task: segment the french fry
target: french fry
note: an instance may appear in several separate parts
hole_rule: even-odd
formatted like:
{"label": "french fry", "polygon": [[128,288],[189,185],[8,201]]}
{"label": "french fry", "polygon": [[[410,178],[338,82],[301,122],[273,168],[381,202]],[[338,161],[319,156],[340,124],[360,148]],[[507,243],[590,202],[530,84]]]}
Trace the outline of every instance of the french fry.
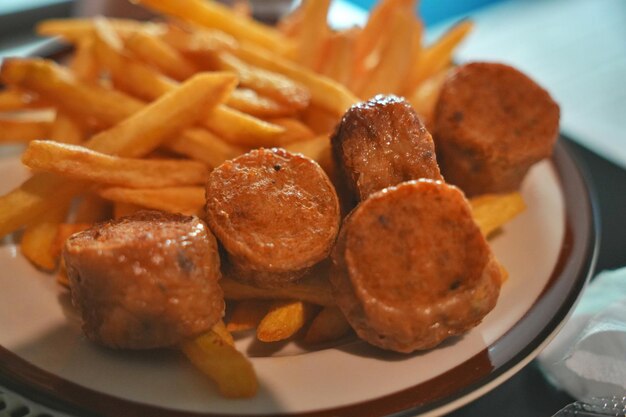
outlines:
{"label": "french fry", "polygon": [[301,118],[305,124],[311,128],[316,134],[323,134],[334,131],[335,127],[339,122],[342,116],[338,116],[332,112],[330,112],[326,109],[315,105],[310,106],[302,112]]}
{"label": "french fry", "polygon": [[99,127],[110,127],[142,108],[144,104],[140,101],[120,92],[106,88],[96,84],[88,84],[77,79],[71,72],[49,60],[39,59],[30,59],[10,58],[4,60],[0,73],[0,77],[7,84],[37,93],[53,101],[71,113],[85,120],[96,120]]}
{"label": "french fry", "polygon": [[525,210],[525,204],[522,195],[517,192],[506,194],[488,194],[475,197],[469,199],[474,219],[484,236],[488,236]]}
{"label": "french fry", "polygon": [[20,91],[16,89],[7,89],[0,91],[0,111],[10,111],[23,110],[28,108],[32,105],[33,101],[33,97],[25,92]]}
{"label": "french fry", "polygon": [[271,306],[268,312],[262,319],[257,328],[256,335],[259,340],[265,342],[274,342],[284,340],[296,334],[313,315],[315,311],[312,305],[298,300],[294,301],[275,301]]}
{"label": "french fry", "polygon": [[40,216],[33,222],[27,226],[22,236],[20,244],[21,253],[38,268],[48,271],[54,270],[57,265],[58,254],[53,251],[53,244],[56,237],[59,224],[64,221],[67,215],[68,205],[63,205],[47,212]]}
{"label": "french fry", "polygon": [[206,116],[203,120],[203,125],[220,137],[234,145],[255,147],[266,146],[274,146],[281,135],[285,133],[285,129],[283,127],[266,122],[226,106],[220,106]]}
{"label": "french fry", "polygon": [[327,166],[332,162],[332,156],[331,152],[330,139],[328,134],[320,135],[313,138],[301,141],[291,143],[286,145],[285,149],[291,152],[303,154],[319,163],[326,172],[331,167]]}
{"label": "french fry", "polygon": [[18,143],[29,142],[36,139],[44,139],[49,136],[52,126],[52,122],[48,121],[11,120],[4,119],[0,119],[0,143]]}
{"label": "french fry", "polygon": [[473,23],[468,20],[463,20],[453,27],[432,45],[426,48],[417,56],[416,61],[411,67],[415,69],[411,73],[410,71],[405,90],[409,93],[413,91],[418,87],[420,83],[443,70],[451,64],[452,60],[452,53],[461,41],[470,33],[473,28]]}
{"label": "french fry", "polygon": [[273,300],[299,300],[318,305],[327,306],[335,304],[332,294],[332,290],[327,279],[316,276],[305,278],[295,283],[288,286],[275,289],[264,289],[245,284],[232,279],[233,278],[224,277],[220,280],[220,284],[225,294],[225,299],[236,300],[256,299]]}
{"label": "french fry", "polygon": [[431,128],[433,121],[435,108],[442,86],[446,79],[448,73],[447,69],[438,73],[423,81],[408,98],[409,101],[418,115],[420,115],[427,128]]}
{"label": "french fry", "polygon": [[305,67],[315,69],[319,67],[322,56],[323,46],[329,35],[330,30],[327,24],[327,17],[331,0],[304,0],[300,7],[302,10],[301,14],[300,27],[297,38],[297,53],[296,60]]}
{"label": "french fry", "polygon": [[349,84],[352,73],[352,67],[354,59],[354,50],[356,42],[361,31],[359,28],[352,28],[350,29],[336,32],[329,35],[325,45],[324,59],[319,68],[319,73],[324,75],[344,85]]}
{"label": "french fry", "polygon": [[239,47],[239,42],[232,36],[218,30],[194,26],[186,30],[178,26],[169,25],[168,30],[161,35],[162,39],[171,46],[187,56],[196,57],[210,57],[215,59],[218,53],[222,51],[231,51]]}
{"label": "french fry", "polygon": [[169,140],[164,146],[167,149],[179,154],[204,163],[212,167],[216,167],[225,161],[233,158],[245,152],[244,149],[232,145],[224,141],[208,131],[204,129],[194,128],[190,128],[181,133],[181,135]]}
{"label": "french fry", "polygon": [[277,102],[278,101],[259,95],[256,91],[245,88],[238,88],[231,93],[231,95],[227,101],[227,105],[236,110],[261,118],[271,118],[293,116],[299,111],[291,106]]}
{"label": "french fry", "polygon": [[311,95],[311,102],[327,110],[335,115],[335,117],[340,117],[351,106],[360,100],[344,86],[329,78],[314,72],[304,67],[294,63],[276,54],[266,51],[249,47],[245,45],[242,45],[232,53],[246,62],[268,70],[283,74],[307,87]]}
{"label": "french fry", "polygon": [[269,311],[272,301],[266,300],[254,300],[243,300],[236,303],[231,314],[228,322],[226,325],[226,329],[230,332],[237,332],[249,330],[256,328]]}
{"label": "french fry", "polygon": [[76,233],[86,230],[91,227],[92,223],[56,223],[56,229],[54,235],[53,240],[49,247],[49,252],[53,258],[57,258],[61,256],[65,243],[69,237]]}
{"label": "french fry", "polygon": [[55,173],[70,179],[134,188],[158,188],[183,185],[203,184],[206,180],[208,173],[206,166],[200,162],[184,160],[169,160],[122,158],[101,153],[80,146],[63,144],[47,141],[32,141],[22,155],[22,163],[29,167],[36,170]]}
{"label": "french fry", "polygon": [[254,396],[258,388],[258,382],[252,364],[233,346],[232,341],[224,337],[222,331],[212,329],[192,340],[182,343],[181,349],[194,366],[199,369],[217,383],[219,391],[223,396],[230,398],[245,398]]}
{"label": "french fry", "polygon": [[[95,20],[91,18],[72,18],[70,19],[51,19],[45,20],[37,24],[36,31],[40,36],[61,36],[66,40],[73,43],[77,43],[94,35]],[[130,19],[115,19],[107,18],[109,23],[120,36],[127,37],[138,32],[143,32],[155,34],[161,34],[166,30],[166,26],[162,23],[148,22],[142,22]]]}
{"label": "french fry", "polygon": [[55,118],[51,125],[49,135],[49,139],[58,142],[72,144],[81,144],[85,139],[85,133],[83,128],[74,118],[62,111],[57,111]]}
{"label": "french fry", "polygon": [[277,139],[277,143],[281,146],[296,142],[309,140],[315,137],[314,132],[307,126],[299,120],[292,118],[274,118],[269,121],[286,129],[285,133]]}
{"label": "french fry", "polygon": [[298,110],[304,109],[309,104],[310,98],[310,94],[308,90],[302,86],[281,74],[249,65],[227,52],[223,52],[217,55],[218,67],[223,70],[229,70],[236,73],[240,81],[240,85],[255,90],[260,94],[264,95],[284,104],[291,106]]}
{"label": "french fry", "polygon": [[125,41],[125,45],[135,56],[157,68],[166,75],[179,81],[183,81],[199,71],[192,62],[188,60],[177,51],[159,38],[146,32],[138,31],[132,35]]}
{"label": "french fry", "polygon": [[92,82],[97,82],[99,77],[99,70],[96,64],[94,53],[94,42],[93,37],[89,36],[79,40],[76,45],[75,51],[70,62],[69,67],[76,76],[83,81]]}
{"label": "french fry", "polygon": [[290,55],[294,48],[292,42],[283,36],[275,29],[257,22],[251,19],[239,16],[227,7],[211,0],[206,1],[200,0],[189,0],[182,2],[175,0],[139,0],[139,3],[170,16],[205,27],[218,29],[231,35],[240,41],[260,46],[277,52],[282,55]]}
{"label": "french fry", "polygon": [[73,222],[77,224],[90,224],[103,221],[111,217],[112,212],[112,208],[110,203],[96,194],[92,193],[85,193],[82,197],[77,206],[74,215]]}
{"label": "french fry", "polygon": [[128,203],[152,209],[160,210],[172,213],[179,213],[187,215],[201,215],[205,202],[205,192],[204,187],[190,186],[180,187],[175,187],[144,189],[117,187],[110,187],[99,189],[98,194],[103,198],[116,202]]}
{"label": "french fry", "polygon": [[341,311],[338,307],[325,307],[319,312],[311,322],[304,337],[305,343],[313,345],[330,342],[338,339],[347,334],[351,327],[350,325]]}
{"label": "french fry", "polygon": [[113,202],[113,218],[116,219],[123,217],[129,216],[139,211],[143,210],[147,210],[147,208],[134,204],[122,202]]}

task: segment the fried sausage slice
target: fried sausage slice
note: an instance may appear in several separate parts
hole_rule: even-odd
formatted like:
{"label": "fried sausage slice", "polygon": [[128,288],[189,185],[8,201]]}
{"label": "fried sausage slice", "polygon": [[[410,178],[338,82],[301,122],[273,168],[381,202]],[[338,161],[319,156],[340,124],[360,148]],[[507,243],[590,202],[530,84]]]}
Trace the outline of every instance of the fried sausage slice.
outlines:
{"label": "fried sausage slice", "polygon": [[447,182],[457,185],[469,196],[487,193],[503,193],[518,189],[530,166],[542,159],[550,156],[558,135],[559,123],[559,107],[545,90],[521,72],[507,65],[480,62],[463,65],[453,70],[443,85],[436,107],[433,133],[440,165]]}
{"label": "fried sausage slice", "polygon": [[89,339],[114,348],[144,349],[171,346],[205,331],[223,317],[224,307],[223,293],[217,282],[220,277],[220,263],[216,240],[204,223],[197,218],[153,211],[142,211],[131,216],[96,225],[85,231],[73,235],[65,242],[64,257],[70,282],[72,299],[83,319],[83,330]]}
{"label": "fried sausage slice", "polygon": [[207,182],[207,194],[206,213],[207,222],[227,252],[229,269],[227,273],[231,277],[265,288],[280,287],[299,278],[312,266],[329,255],[339,228],[340,216],[337,195],[328,177],[316,162],[300,154],[293,154],[281,149],[260,149],[251,151],[223,164],[212,171]]}
{"label": "fried sausage slice", "polygon": [[426,178],[442,180],[436,159],[433,139],[409,103],[402,98],[391,95],[378,95],[367,101],[354,105],[346,112],[331,138],[333,152],[337,165],[357,201],[363,200],[373,193],[387,187],[412,179]]}
{"label": "fried sausage slice", "polygon": [[472,218],[469,205],[459,189],[439,181],[420,180],[403,183],[376,193],[359,205],[344,222],[332,256],[333,264],[331,276],[336,302],[360,338],[376,346],[400,352],[410,352],[434,347],[448,337],[463,333],[480,323],[484,316],[495,306],[499,293],[501,280],[499,267],[487,243]]}

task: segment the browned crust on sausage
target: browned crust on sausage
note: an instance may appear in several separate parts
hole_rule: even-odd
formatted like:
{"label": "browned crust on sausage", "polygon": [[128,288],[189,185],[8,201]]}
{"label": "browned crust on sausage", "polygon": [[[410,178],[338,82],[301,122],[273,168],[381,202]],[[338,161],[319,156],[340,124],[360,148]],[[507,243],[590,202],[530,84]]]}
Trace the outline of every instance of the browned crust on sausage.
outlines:
{"label": "browned crust on sausage", "polygon": [[461,334],[477,325],[496,304],[500,286],[500,270],[485,240],[472,218],[469,206],[462,193],[457,188],[438,181],[420,180],[404,183],[376,193],[357,207],[345,221],[332,257],[333,263],[331,278],[337,303],[359,336],[370,343],[383,348],[403,352],[432,348],[448,337]]}
{"label": "browned crust on sausage", "polygon": [[284,285],[302,276],[307,269],[328,256],[337,235],[340,219],[338,199],[335,190],[327,176],[316,162],[300,154],[292,154],[282,149],[257,149],[226,162],[212,172],[207,183],[207,200],[206,211],[207,221],[228,254],[228,275],[261,287],[274,287]]}
{"label": "browned crust on sausage", "polygon": [[545,90],[521,72],[509,66],[495,63],[470,63],[454,69],[443,85],[435,111],[434,135],[439,163],[447,182],[457,185],[469,196],[486,193],[510,192],[518,189],[530,166],[538,161],[551,155],[553,146],[558,136],[559,120],[559,107]]}
{"label": "browned crust on sausage", "polygon": [[404,181],[422,178],[428,178],[438,180],[442,179],[437,164],[432,137],[408,102],[399,97],[379,95],[367,101],[354,105],[346,112],[331,138],[334,156],[341,173],[357,200],[363,200],[373,193],[387,187],[392,186]]}
{"label": "browned crust on sausage", "polygon": [[143,211],[130,216],[100,224],[70,237],[65,244],[64,255],[71,287],[72,300],[83,318],[83,330],[90,339],[110,347],[119,348],[141,349],[170,346],[207,330],[222,317],[224,309],[223,293],[218,284],[220,264],[216,240],[205,225],[198,218],[150,211]]}

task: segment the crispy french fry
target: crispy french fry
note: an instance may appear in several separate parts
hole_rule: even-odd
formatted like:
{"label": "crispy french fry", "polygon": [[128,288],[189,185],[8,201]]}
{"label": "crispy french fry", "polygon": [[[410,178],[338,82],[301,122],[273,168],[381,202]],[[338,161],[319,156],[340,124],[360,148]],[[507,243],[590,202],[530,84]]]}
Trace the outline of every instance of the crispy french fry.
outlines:
{"label": "crispy french fry", "polygon": [[54,270],[57,265],[58,254],[53,251],[53,244],[55,240],[59,224],[65,220],[68,210],[68,205],[64,205],[47,212],[41,216],[35,221],[27,226],[23,234],[20,245],[21,253],[38,268],[48,271]]}
{"label": "crispy french fry", "polygon": [[256,331],[257,339],[264,342],[274,342],[284,340],[296,334],[314,314],[315,311],[312,305],[298,300],[294,301],[275,301],[271,306],[268,312],[263,318],[259,324]]}
{"label": "crispy french fry", "polygon": [[468,20],[463,20],[453,27],[432,45],[426,48],[417,56],[416,60],[412,66],[415,69],[409,73],[408,79],[406,85],[406,91],[411,92],[418,87],[420,83],[439,72],[443,70],[451,64],[452,60],[452,53],[458,45],[471,31],[473,27],[473,23]]}
{"label": "crispy french fry", "polygon": [[334,131],[335,127],[340,122],[341,117],[332,112],[330,112],[326,109],[315,105],[312,105],[303,111],[301,117],[304,123],[312,129],[317,134],[323,134]]}
{"label": "crispy french fry", "polygon": [[22,155],[22,162],[31,169],[55,173],[71,179],[134,188],[158,188],[183,185],[203,184],[206,180],[208,171],[205,165],[199,162],[184,160],[169,160],[122,158],[93,151],[85,147],[58,143],[47,141],[32,141]]}
{"label": "crispy french fry", "polygon": [[189,0],[182,2],[175,0],[139,0],[139,3],[158,11],[182,20],[210,28],[219,29],[233,36],[240,41],[254,44],[277,52],[282,55],[290,55],[294,49],[291,41],[283,36],[275,29],[257,22],[251,19],[239,16],[227,7],[211,0],[206,1],[200,0]]}
{"label": "crispy french fry", "polygon": [[443,70],[427,79],[422,82],[408,98],[409,101],[418,115],[420,115],[427,128],[431,127],[433,120],[435,108],[441,89],[448,73],[448,70]]}
{"label": "crispy french fry", "polygon": [[136,112],[144,106],[142,102],[117,91],[105,88],[99,85],[81,82],[71,72],[49,60],[39,59],[28,59],[10,58],[3,61],[0,76],[5,83],[34,92],[50,99],[68,111],[84,120],[96,120],[101,127],[109,127]]}
{"label": "crispy french fry", "polygon": [[474,197],[469,200],[472,208],[472,214],[483,235],[488,236],[496,230],[525,210],[526,207],[523,198],[520,193],[514,192],[507,194],[490,194]]}
{"label": "crispy french fry", "polygon": [[277,143],[281,146],[296,142],[309,140],[315,137],[314,132],[307,126],[299,120],[292,118],[272,118],[270,122],[285,128],[286,132],[277,139]]}
{"label": "crispy french fry", "polygon": [[159,69],[166,75],[174,79],[181,81],[187,79],[198,71],[194,64],[183,56],[175,49],[159,38],[148,33],[144,32],[136,32],[125,41],[125,45],[135,56]]}
{"label": "crispy french fry", "polygon": [[269,311],[272,301],[268,300],[261,300],[254,299],[250,300],[243,300],[236,303],[228,322],[226,325],[226,329],[230,332],[236,332],[250,330],[256,328]]}
{"label": "crispy french fry", "polygon": [[238,111],[249,114],[256,117],[263,118],[271,118],[293,116],[299,111],[294,107],[280,103],[275,100],[259,95],[256,91],[245,88],[238,88],[231,93],[231,95],[227,101],[227,105]]}
{"label": "crispy french fry", "polygon": [[330,174],[332,171],[332,153],[330,143],[330,139],[328,134],[320,135],[313,138],[306,140],[291,143],[286,145],[285,148],[291,152],[296,153],[300,153],[318,162],[325,171]]}
{"label": "crispy french fry", "polygon": [[110,187],[99,189],[98,194],[104,198],[116,202],[128,203],[152,209],[161,210],[172,213],[181,213],[187,215],[201,215],[205,202],[205,192],[204,187],[194,186],[179,187],[155,188],[151,189],[137,189],[118,187]]}
{"label": "crispy french fry", "polygon": [[347,334],[350,329],[350,325],[341,311],[338,307],[325,307],[319,312],[311,322],[304,337],[305,344],[320,344],[336,340]]}
{"label": "crispy french fry", "polygon": [[190,361],[200,370],[217,383],[219,391],[223,396],[231,398],[245,398],[254,396],[258,388],[258,384],[254,370],[249,360],[234,347],[231,340],[224,337],[223,332],[214,328],[192,340],[182,343],[181,348]]}
{"label": "crispy french fry", "polygon": [[279,299],[285,300],[294,299],[303,301],[319,305],[326,306],[335,304],[332,294],[332,290],[327,279],[316,276],[312,277],[304,278],[296,283],[285,287],[270,290],[258,288],[236,281],[231,278],[224,277],[220,280],[220,284],[225,294],[225,298],[233,300],[258,299],[274,300]]}
{"label": "crispy french fry", "polygon": [[[73,43],[77,43],[86,38],[93,36],[94,32],[95,20],[91,18],[73,18],[69,19],[53,19],[45,20],[37,24],[36,31],[40,36],[60,36]],[[163,23],[147,22],[142,22],[130,19],[114,19],[108,18],[107,20],[113,27],[120,36],[127,37],[138,32],[144,32],[158,34],[165,32],[166,27]]]}
{"label": "crispy french fry", "polygon": [[354,50],[357,39],[360,33],[361,29],[357,28],[353,28],[346,30],[337,32],[330,34],[325,45],[324,59],[321,63],[319,70],[320,73],[344,85],[349,84],[354,58]]}
{"label": "crispy french fry", "polygon": [[83,128],[74,118],[62,111],[57,111],[55,119],[52,123],[50,129],[49,138],[54,141],[63,143],[74,144],[81,144],[85,139],[85,133]]}
{"label": "crispy french fry", "polygon": [[311,95],[311,102],[331,112],[337,117],[341,116],[350,106],[357,103],[360,100],[344,86],[329,78],[314,72],[302,66],[296,64],[276,54],[266,51],[242,45],[232,53],[246,62],[268,70],[283,74],[307,87]]}
{"label": "crispy french fry", "polygon": [[300,28],[297,39],[297,55],[296,60],[303,66],[308,68],[317,69],[320,64],[324,44],[329,35],[330,30],[327,24],[327,17],[331,0],[304,0],[300,7],[302,8],[300,24]]}
{"label": "crispy french fry", "polygon": [[197,128],[186,129],[180,136],[170,140],[164,145],[167,149],[179,154],[204,163],[212,167],[216,167],[225,161],[233,158],[245,152],[245,150],[236,146],[230,144],[206,130]]}
{"label": "crispy french fry", "polygon": [[94,53],[94,42],[93,37],[87,36],[78,41],[76,45],[75,52],[70,62],[69,66],[73,73],[81,80],[89,82],[97,82],[99,77],[99,70],[96,64]]}
{"label": "crispy french fry", "polygon": [[306,88],[281,74],[249,65],[227,52],[221,52],[217,57],[219,69],[228,70],[235,72],[239,78],[241,86],[249,88],[284,104],[292,106],[298,111],[308,106],[310,99],[310,93]]}
{"label": "crispy french fry", "polygon": [[0,143],[14,143],[27,142],[38,139],[44,139],[49,136],[52,126],[52,122],[48,121],[11,120],[0,119]]}
{"label": "crispy french fry", "polygon": [[213,29],[198,27],[194,27],[186,31],[178,26],[170,25],[167,31],[160,36],[167,43],[185,55],[194,56],[206,57],[207,55],[215,58],[217,54],[222,51],[231,51],[239,47],[239,42],[233,37],[221,31]]}

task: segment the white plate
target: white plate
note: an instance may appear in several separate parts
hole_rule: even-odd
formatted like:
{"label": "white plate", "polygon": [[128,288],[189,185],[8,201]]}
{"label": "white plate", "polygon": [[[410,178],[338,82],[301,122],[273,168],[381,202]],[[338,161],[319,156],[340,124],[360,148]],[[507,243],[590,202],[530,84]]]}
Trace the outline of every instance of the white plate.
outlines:
{"label": "white plate", "polygon": [[[403,411],[412,414],[437,415],[460,406],[504,381],[532,359],[556,332],[571,310],[593,267],[596,246],[593,214],[588,189],[562,142],[557,145],[554,159],[535,165],[523,185],[522,192],[528,208],[491,241],[493,249],[510,274],[496,307],[476,329],[431,351],[410,355],[383,352],[358,341],[348,341],[338,346],[316,351],[306,351],[293,343],[272,345],[267,357],[252,357],[261,385],[259,394],[251,400],[227,400],[218,396],[212,384],[175,351],[137,352],[119,352],[100,348],[85,340],[69,303],[67,295],[50,275],[37,271],[21,256],[17,247],[7,239],[0,249],[0,383],[46,404],[78,413],[91,412],[106,416],[134,415],[153,416],[288,414],[325,415],[385,415]],[[17,157],[5,156],[0,160],[1,194],[19,183],[26,174]],[[252,354],[259,350],[250,336],[237,341],[239,348]]]}

